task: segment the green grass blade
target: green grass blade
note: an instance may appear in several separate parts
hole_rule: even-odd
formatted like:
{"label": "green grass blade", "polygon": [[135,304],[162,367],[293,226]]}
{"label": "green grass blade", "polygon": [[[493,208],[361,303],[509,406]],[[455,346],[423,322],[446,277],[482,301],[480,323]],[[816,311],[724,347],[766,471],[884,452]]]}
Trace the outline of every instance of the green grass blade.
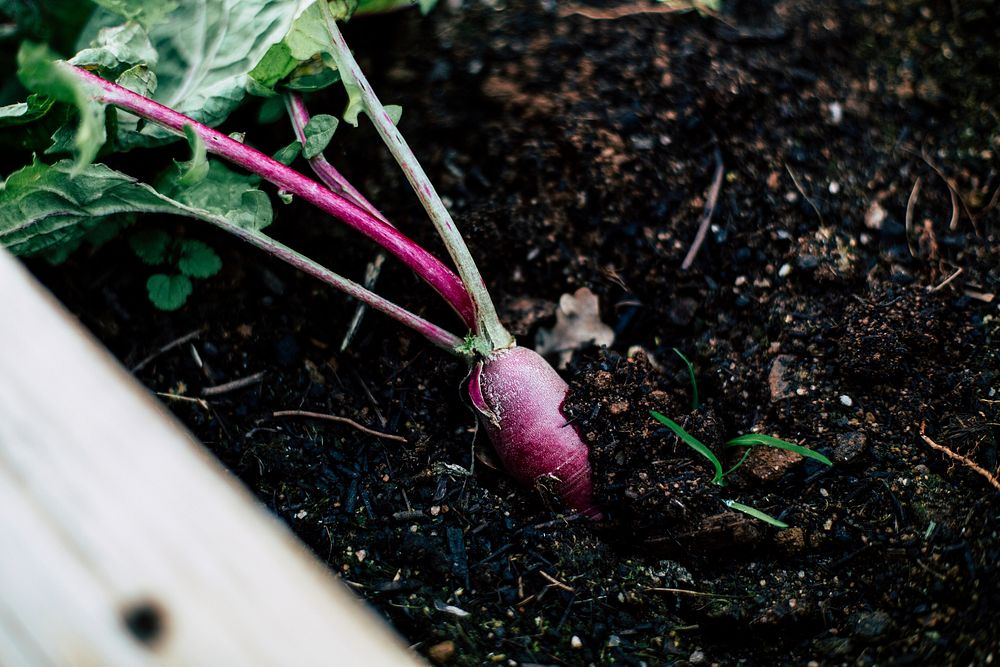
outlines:
{"label": "green grass blade", "polygon": [[710,449],[686,431],[678,424],[667,417],[656,411],[651,411],[652,416],[662,424],[666,426],[686,444],[711,462],[715,469],[715,475],[711,483],[721,486],[725,485],[723,467],[719,460]]}
{"label": "green grass blade", "polygon": [[692,409],[697,410],[700,404],[699,399],[698,387],[693,364],[677,347],[671,348],[675,354],[680,357],[682,361],[686,364],[688,371],[692,388]]}
{"label": "green grass blade", "polygon": [[790,451],[824,464],[828,466],[832,466],[833,462],[825,456],[813,450],[780,439],[765,435],[759,434],[746,434],[732,439],[725,443],[725,447],[744,446],[752,447],[755,446],[766,446]]}
{"label": "green grass blade", "polygon": [[767,523],[780,529],[784,529],[789,527],[789,525],[778,519],[758,509],[732,500],[723,500],[723,503],[728,507],[734,510],[739,511]]}

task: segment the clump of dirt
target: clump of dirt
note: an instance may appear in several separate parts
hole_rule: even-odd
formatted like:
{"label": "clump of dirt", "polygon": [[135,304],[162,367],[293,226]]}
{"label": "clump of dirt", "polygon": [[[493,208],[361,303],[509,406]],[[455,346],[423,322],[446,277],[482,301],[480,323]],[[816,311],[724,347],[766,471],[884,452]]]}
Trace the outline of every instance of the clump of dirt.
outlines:
{"label": "clump of dirt", "polygon": [[[565,409],[592,448],[596,487],[609,518],[599,526],[559,512],[489,468],[473,413],[458,398],[463,367],[371,314],[345,352],[339,344],[354,307],[336,294],[218,234],[187,223],[173,230],[211,241],[226,265],[178,314],[156,313],[144,299],[145,273],[120,241],[56,269],[35,263],[34,269],[129,367],[146,360],[137,374],[283,520],[425,655],[449,664],[956,664],[987,663],[997,655],[999,492],[967,463],[996,471],[1000,416],[997,299],[999,161],[994,87],[999,37],[990,2],[834,5],[780,0],[698,12],[648,13],[635,3],[475,2],[445,3],[425,20],[413,12],[350,24],[350,38],[384,99],[404,105],[402,128],[463,227],[505,317],[524,340],[553,323],[558,297],[585,285],[598,294],[616,341],[612,350],[578,353],[566,373],[572,387]],[[327,155],[396,222],[438,249],[403,181],[369,128],[338,134]],[[360,275],[374,250],[295,202],[279,210],[273,233],[349,275]],[[829,456],[833,466],[757,447],[724,487],[714,486],[711,465],[649,416],[652,409],[673,418],[733,466],[741,453],[721,445],[739,433],[760,432],[801,444]],[[690,271],[680,269],[697,230],[719,151],[725,174],[708,235]],[[406,305],[434,299],[411,274],[387,263],[378,290]],[[288,408],[332,413],[407,439],[404,444],[317,421],[272,415]],[[202,397],[201,390],[262,371],[264,380],[240,390]],[[724,499],[755,507],[790,525],[783,531],[724,505]],[[246,140],[277,149],[292,137],[278,132]],[[333,91],[314,100],[313,109],[340,108],[343,98]],[[436,322],[452,322],[445,306],[414,307]],[[693,361],[699,395],[696,408],[687,368],[672,348]],[[189,343],[161,352],[162,346],[193,331]],[[929,446],[922,433],[967,462]]]}

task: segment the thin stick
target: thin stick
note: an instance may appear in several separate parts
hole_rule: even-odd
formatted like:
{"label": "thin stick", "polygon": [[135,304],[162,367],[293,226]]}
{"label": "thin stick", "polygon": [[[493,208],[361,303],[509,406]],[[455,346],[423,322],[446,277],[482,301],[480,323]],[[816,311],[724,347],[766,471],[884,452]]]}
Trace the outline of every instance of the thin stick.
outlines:
{"label": "thin stick", "polygon": [[577,15],[593,20],[615,20],[631,16],[646,14],[668,14],[693,11],[697,8],[693,5],[678,6],[670,4],[662,4],[652,5],[644,3],[631,3],[607,9],[603,9],[574,5],[569,5],[559,8],[558,15],[562,17]]}
{"label": "thin stick", "polygon": [[438,194],[410,148],[375,94],[335,22],[326,3],[320,3],[331,42],[331,53],[345,85],[357,88],[367,112],[377,131],[409,181],[444,243],[457,269],[462,282],[473,304],[475,316],[475,333],[486,338],[493,349],[502,349],[514,345],[515,341],[500,321],[483,279],[465,242]]}
{"label": "thin stick", "polygon": [[705,239],[715,209],[723,178],[724,168],[721,153],[716,146],[714,153],[716,165],[713,179],[695,238],[681,266],[681,270],[688,271]]}
{"label": "thin stick", "polygon": [[922,422],[920,428],[920,436],[928,446],[943,453],[947,456],[961,463],[983,477],[998,491],[1000,491],[1000,481],[996,476],[980,466],[969,458],[955,452],[943,445],[937,443],[925,434],[926,424]]}
{"label": "thin stick", "polygon": [[153,122],[180,135],[188,125],[205,143],[208,151],[258,175],[285,191],[301,198],[364,234],[402,261],[429,284],[450,304],[470,327],[475,323],[474,308],[469,295],[459,277],[435,257],[394,228],[351,201],[258,151],[167,107],[103,79],[88,71],[63,62],[58,65],[94,88],[93,95],[99,102],[113,105]]}
{"label": "thin stick", "polygon": [[251,385],[259,383],[265,375],[265,371],[261,371],[249,376],[211,387],[204,388],[202,391],[202,396],[216,396],[247,387]]}
{"label": "thin stick", "polygon": [[194,403],[206,410],[210,410],[208,402],[203,399],[190,397],[167,392],[155,392],[155,395],[172,400],[184,402],[189,402]]}
{"label": "thin stick", "polygon": [[562,582],[548,574],[543,570],[539,570],[539,574],[545,579],[550,582],[550,585],[571,593],[575,592],[574,588]]}
{"label": "thin stick", "polygon": [[908,249],[912,257],[916,257],[917,255],[914,249],[912,238],[912,223],[913,213],[920,191],[922,179],[918,176],[914,183],[906,205],[905,218],[905,233]]}
{"label": "thin stick", "polygon": [[811,207],[817,215],[821,225],[825,223],[822,215],[818,207],[806,193],[800,181],[789,165],[785,163],[785,168],[792,180],[794,185],[798,191]]}
{"label": "thin stick", "polygon": [[129,372],[136,373],[161,355],[185,343],[198,337],[206,331],[208,327],[202,327],[194,331],[188,333],[166,344],[150,355],[129,369]]}
{"label": "thin stick", "polygon": [[330,421],[348,425],[362,432],[380,438],[405,443],[409,442],[404,437],[377,431],[364,426],[349,418],[334,415],[298,410],[286,410],[272,412],[272,417],[302,417]]}
{"label": "thin stick", "polygon": [[963,267],[960,267],[952,274],[949,277],[939,284],[937,286],[929,287],[927,291],[930,292],[936,292],[942,289],[962,274],[964,270]]}
{"label": "thin stick", "polygon": [[683,589],[675,588],[650,587],[643,589],[648,592],[659,592],[670,593],[701,597],[724,598],[729,598],[746,597],[744,596],[740,596],[720,594]]}

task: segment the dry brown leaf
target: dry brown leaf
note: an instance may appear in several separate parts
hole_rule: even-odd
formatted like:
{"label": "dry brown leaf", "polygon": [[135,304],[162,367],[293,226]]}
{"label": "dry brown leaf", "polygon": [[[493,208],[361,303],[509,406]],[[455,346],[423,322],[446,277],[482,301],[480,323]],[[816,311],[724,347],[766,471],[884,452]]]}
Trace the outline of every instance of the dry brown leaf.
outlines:
{"label": "dry brown leaf", "polygon": [[588,288],[582,287],[573,294],[562,294],[556,313],[556,325],[551,329],[539,329],[536,338],[536,351],[543,355],[558,353],[558,366],[563,369],[571,359],[573,351],[580,349],[592,343],[598,345],[611,345],[614,341],[614,331],[601,321],[598,297]]}

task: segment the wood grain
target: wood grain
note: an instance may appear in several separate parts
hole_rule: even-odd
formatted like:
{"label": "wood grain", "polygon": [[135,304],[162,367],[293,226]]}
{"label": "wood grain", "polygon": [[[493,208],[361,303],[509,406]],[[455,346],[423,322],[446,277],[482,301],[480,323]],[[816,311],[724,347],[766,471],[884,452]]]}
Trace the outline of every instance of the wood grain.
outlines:
{"label": "wood grain", "polygon": [[331,577],[328,571],[115,362],[10,256],[0,249],[0,666],[235,665],[405,665],[419,662],[378,618]]}

